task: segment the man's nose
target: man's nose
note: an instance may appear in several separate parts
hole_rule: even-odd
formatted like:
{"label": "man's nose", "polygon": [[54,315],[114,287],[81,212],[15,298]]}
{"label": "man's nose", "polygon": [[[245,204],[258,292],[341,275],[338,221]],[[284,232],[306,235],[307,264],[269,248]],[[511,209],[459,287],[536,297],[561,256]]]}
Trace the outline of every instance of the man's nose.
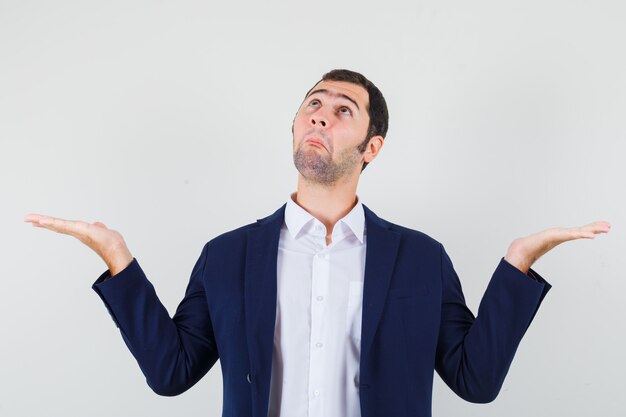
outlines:
{"label": "man's nose", "polygon": [[317,112],[311,116],[310,121],[311,125],[324,128],[328,126],[329,124],[328,118],[324,116],[320,111]]}

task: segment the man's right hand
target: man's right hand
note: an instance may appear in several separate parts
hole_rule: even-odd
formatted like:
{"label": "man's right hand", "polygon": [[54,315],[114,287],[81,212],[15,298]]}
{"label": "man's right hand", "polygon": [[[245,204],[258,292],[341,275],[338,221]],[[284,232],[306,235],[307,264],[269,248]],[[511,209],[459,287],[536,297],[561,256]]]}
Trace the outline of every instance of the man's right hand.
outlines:
{"label": "man's right hand", "polygon": [[111,275],[115,275],[124,269],[132,262],[133,258],[122,236],[119,232],[108,228],[103,223],[99,222],[89,223],[81,221],[66,220],[38,214],[28,214],[23,221],[30,223],[34,226],[48,229],[60,233],[69,235],[76,238],[96,252],[104,261],[108,267]]}

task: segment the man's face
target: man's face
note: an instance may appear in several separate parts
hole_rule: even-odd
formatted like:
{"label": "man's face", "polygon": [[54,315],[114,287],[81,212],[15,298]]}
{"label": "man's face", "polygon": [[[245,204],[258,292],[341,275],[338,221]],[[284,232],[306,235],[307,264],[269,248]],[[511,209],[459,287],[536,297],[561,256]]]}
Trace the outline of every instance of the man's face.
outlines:
{"label": "man's face", "polygon": [[363,162],[363,154],[357,149],[366,137],[369,124],[368,106],[369,100],[368,92],[360,85],[341,81],[321,81],[310,92],[299,109],[294,120],[293,131],[294,162],[301,175],[308,180],[330,186],[345,176],[359,174]]}

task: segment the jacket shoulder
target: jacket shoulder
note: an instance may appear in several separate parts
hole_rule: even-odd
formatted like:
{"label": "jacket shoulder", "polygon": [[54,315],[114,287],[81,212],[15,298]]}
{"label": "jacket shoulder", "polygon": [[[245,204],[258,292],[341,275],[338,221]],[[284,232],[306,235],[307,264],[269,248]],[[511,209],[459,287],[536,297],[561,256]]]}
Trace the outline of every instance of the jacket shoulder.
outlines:
{"label": "jacket shoulder", "polygon": [[421,246],[432,247],[438,249],[442,247],[441,243],[427,234],[421,231],[402,226],[379,217],[365,206],[366,217],[371,223],[376,224],[392,232],[398,233],[404,242],[410,244],[416,244]]}
{"label": "jacket shoulder", "polygon": [[282,226],[284,215],[284,205],[269,216],[259,219],[255,222],[247,224],[221,234],[208,241],[205,245],[205,249],[227,249],[241,246],[246,244],[248,236],[250,231],[263,227],[269,227],[269,228]]}

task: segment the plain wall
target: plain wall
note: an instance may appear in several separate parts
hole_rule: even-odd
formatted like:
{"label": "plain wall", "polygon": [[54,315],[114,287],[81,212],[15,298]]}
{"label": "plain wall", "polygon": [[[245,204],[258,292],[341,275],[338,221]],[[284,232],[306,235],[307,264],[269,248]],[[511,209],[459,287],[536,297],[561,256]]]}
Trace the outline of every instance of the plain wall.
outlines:
{"label": "plain wall", "polygon": [[2,269],[0,295],[0,416],[219,416],[223,394],[219,365],[187,393],[171,399],[153,394],[91,284],[106,269],[102,261],[78,241],[24,224],[23,215],[33,212],[103,223],[122,232],[169,311],[173,314],[204,243],[219,234],[272,213],[295,191],[296,175],[291,156],[291,122],[306,91],[329,69],[347,67],[364,73],[382,89],[390,109],[390,128],[381,156],[363,172],[358,197],[383,218],[427,233],[444,244],[461,278],[469,306],[475,311],[493,270],[512,239],[552,226],[575,226],[603,219],[613,222],[612,232],[595,240],[565,243],[541,259],[534,268],[554,285],[528,331],[496,402],[478,406],[461,401],[435,375],[434,416],[622,416],[626,408],[624,347],[626,343],[623,258],[626,249],[624,179],[626,92],[626,7],[622,1],[322,1],[302,3],[291,1],[204,2],[200,1],[0,1],[0,251]]}

